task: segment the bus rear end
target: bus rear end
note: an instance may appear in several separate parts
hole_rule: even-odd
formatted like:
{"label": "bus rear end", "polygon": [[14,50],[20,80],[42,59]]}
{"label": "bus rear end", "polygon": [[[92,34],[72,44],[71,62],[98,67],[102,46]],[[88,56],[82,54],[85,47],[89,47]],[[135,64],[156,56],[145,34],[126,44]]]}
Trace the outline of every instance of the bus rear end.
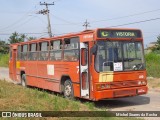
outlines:
{"label": "bus rear end", "polygon": [[110,98],[114,98],[132,96],[146,94],[148,90],[146,78],[146,73],[144,55],[142,34],[140,30],[126,29],[98,29],[96,33],[96,44],[93,46],[91,51],[94,57],[92,57],[94,62],[94,67],[91,73],[91,77],[93,80],[93,85],[94,91],[93,95],[95,100],[105,99]]}

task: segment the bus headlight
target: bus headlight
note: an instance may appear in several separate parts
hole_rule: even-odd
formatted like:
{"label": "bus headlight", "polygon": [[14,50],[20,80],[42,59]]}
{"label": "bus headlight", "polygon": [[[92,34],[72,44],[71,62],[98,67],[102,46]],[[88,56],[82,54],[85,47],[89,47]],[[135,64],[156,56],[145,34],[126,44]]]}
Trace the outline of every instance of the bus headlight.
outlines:
{"label": "bus headlight", "polygon": [[141,85],[141,81],[138,81],[138,85]]}
{"label": "bus headlight", "polygon": [[138,81],[138,85],[146,85],[148,83],[145,81]]}
{"label": "bus headlight", "polygon": [[105,84],[101,84],[101,89],[105,89]]}
{"label": "bus headlight", "polygon": [[110,84],[97,84],[96,86],[96,90],[101,90],[110,89]]}
{"label": "bus headlight", "polygon": [[106,84],[106,88],[109,89],[110,87],[110,85],[108,84]]}
{"label": "bus headlight", "polygon": [[146,81],[142,81],[142,85],[146,85],[147,84]]}

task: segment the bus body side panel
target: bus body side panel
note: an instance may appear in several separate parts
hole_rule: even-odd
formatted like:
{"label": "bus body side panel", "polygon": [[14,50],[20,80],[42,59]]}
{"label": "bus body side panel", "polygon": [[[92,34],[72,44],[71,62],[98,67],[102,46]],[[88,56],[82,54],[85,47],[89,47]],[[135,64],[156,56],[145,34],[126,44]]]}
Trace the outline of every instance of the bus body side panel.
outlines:
{"label": "bus body side panel", "polygon": [[26,75],[27,85],[33,86],[37,86],[37,61],[27,61],[27,65],[29,66],[26,66]]}
{"label": "bus body side panel", "polygon": [[74,91],[74,95],[77,97],[81,96],[80,95],[79,88],[80,84],[79,86],[79,73],[78,69],[79,71],[78,65],[79,67],[79,62],[62,62],[62,61],[60,62],[56,61],[58,62],[53,61],[55,62],[50,61],[49,63],[48,61],[47,68],[47,72],[49,80],[48,79],[49,90],[51,90],[55,91],[60,92],[60,84],[62,83],[60,83],[62,76],[68,76],[71,80],[73,85]]}
{"label": "bus body side panel", "polygon": [[46,83],[47,75],[47,62],[49,61],[38,61],[37,64],[37,83],[36,81],[37,84],[36,85],[37,87],[47,89],[48,88]]}
{"label": "bus body side panel", "polygon": [[56,61],[52,62],[54,61],[49,61],[46,65],[47,78],[49,79],[46,79],[46,81],[47,89],[58,92],[60,92],[60,82],[61,76],[63,69],[61,64],[63,63],[57,61],[55,62]]}
{"label": "bus body side panel", "polygon": [[11,54],[12,58],[10,58],[9,65],[9,75],[12,80],[17,81],[16,70],[16,63],[17,49],[17,45],[15,45],[11,47],[12,53],[11,51],[12,56]]}
{"label": "bus body side panel", "polygon": [[20,74],[23,73],[28,74],[26,73],[27,71],[26,70],[28,66],[27,63],[27,61],[22,61],[21,59],[20,63],[20,67],[19,68]]}
{"label": "bus body side panel", "polygon": [[48,85],[48,89],[53,91],[60,92],[60,84],[61,74],[64,72],[62,72],[64,68],[63,69],[63,64],[60,62],[56,61],[52,62],[54,61],[49,61],[46,67],[47,69],[47,73],[49,80],[48,78],[48,82],[47,80],[49,87]]}
{"label": "bus body side panel", "polygon": [[70,75],[70,77],[72,81],[74,93],[75,98],[76,97],[80,97],[80,85],[79,70],[79,61],[75,62],[68,62],[68,67],[67,65],[68,69],[68,72],[66,74]]}

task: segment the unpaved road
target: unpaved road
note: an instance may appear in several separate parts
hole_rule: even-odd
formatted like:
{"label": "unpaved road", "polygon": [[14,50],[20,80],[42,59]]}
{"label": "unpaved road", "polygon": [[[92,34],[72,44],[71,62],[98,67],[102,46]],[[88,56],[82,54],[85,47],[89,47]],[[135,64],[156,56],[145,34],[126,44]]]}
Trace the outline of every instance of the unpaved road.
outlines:
{"label": "unpaved road", "polygon": [[0,79],[3,80],[5,79],[6,81],[11,82],[12,82],[9,77],[9,69],[7,68],[0,67]]}
{"label": "unpaved road", "polygon": [[[108,110],[115,111],[160,111],[160,92],[155,91],[153,90],[149,90],[148,94],[140,96],[124,98],[120,98],[112,100],[104,100],[96,102],[95,103],[96,107],[110,109]],[[9,78],[8,72],[8,68],[4,68],[0,67],[0,79],[5,79],[10,82],[11,80]],[[152,120],[156,120],[160,119],[160,118],[145,118],[148,119]]]}

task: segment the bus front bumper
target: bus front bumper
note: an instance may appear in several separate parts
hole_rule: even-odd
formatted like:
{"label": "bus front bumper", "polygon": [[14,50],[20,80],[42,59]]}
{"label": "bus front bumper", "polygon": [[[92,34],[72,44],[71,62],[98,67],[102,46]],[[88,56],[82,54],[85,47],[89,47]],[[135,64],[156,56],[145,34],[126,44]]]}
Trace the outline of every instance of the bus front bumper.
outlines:
{"label": "bus front bumper", "polygon": [[141,86],[139,87],[125,88],[117,89],[113,89],[98,91],[95,92],[95,100],[97,101],[103,99],[108,99],[115,98],[124,97],[135,96],[145,94],[148,92],[148,87],[146,86]]}

